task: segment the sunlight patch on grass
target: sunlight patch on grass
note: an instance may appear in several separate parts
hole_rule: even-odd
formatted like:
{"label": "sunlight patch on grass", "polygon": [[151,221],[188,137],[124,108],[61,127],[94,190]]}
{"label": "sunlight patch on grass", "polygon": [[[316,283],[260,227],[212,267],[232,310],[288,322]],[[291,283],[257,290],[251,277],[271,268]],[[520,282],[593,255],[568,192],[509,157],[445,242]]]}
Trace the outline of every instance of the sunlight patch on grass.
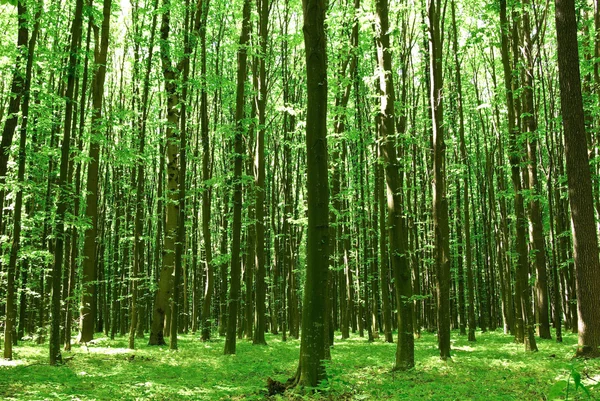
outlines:
{"label": "sunlight patch on grass", "polygon": [[[238,341],[236,356],[223,356],[224,339],[217,337],[206,343],[200,341],[197,336],[183,335],[179,337],[179,351],[173,352],[166,347],[149,347],[143,339],[137,340],[137,350],[127,350],[127,337],[120,337],[114,340],[102,337],[85,346],[76,344],[68,355],[74,357],[63,366],[54,368],[47,366],[47,346],[26,342],[15,348],[16,361],[0,364],[0,399],[99,400],[265,400],[267,377],[283,382],[294,375],[298,365],[300,341],[293,339],[283,342],[280,336],[267,335],[268,346],[255,346],[247,340]],[[415,368],[406,372],[392,372],[396,349],[396,343],[385,343],[382,338],[372,343],[356,335],[340,342],[337,336],[332,352],[332,360],[326,362],[328,379],[323,385],[321,393],[301,395],[290,393],[273,400],[357,400],[361,399],[374,400],[422,399],[433,400],[472,399],[493,400],[565,399],[566,385],[573,370],[581,373],[581,381],[597,399],[600,389],[595,381],[600,381],[600,361],[572,360],[577,339],[575,335],[567,334],[563,345],[549,340],[539,342],[540,353],[525,353],[523,344],[515,344],[512,337],[498,332],[477,333],[477,342],[469,343],[465,337],[452,333],[452,363],[440,360],[435,334],[426,333],[415,344]],[[569,399],[574,399],[570,387]]]}
{"label": "sunlight patch on grass", "polygon": [[9,360],[1,359],[0,357],[0,368],[5,367],[14,367],[16,366],[25,364],[25,361],[23,360]]}

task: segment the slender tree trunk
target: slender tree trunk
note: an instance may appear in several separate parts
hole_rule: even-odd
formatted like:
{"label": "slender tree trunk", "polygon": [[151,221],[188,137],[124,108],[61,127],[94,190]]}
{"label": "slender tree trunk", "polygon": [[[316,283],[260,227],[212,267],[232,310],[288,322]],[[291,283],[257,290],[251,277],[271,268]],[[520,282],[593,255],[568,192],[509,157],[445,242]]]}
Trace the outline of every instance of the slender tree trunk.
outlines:
{"label": "slender tree trunk", "polygon": [[202,177],[203,181],[202,206],[202,234],[204,243],[206,266],[206,277],[202,307],[202,331],[201,340],[206,341],[210,340],[211,328],[210,312],[214,287],[214,271],[212,253],[212,240],[210,228],[212,188],[208,185],[207,181],[211,179],[211,160],[208,113],[208,106],[206,58],[206,24],[209,4],[208,0],[203,4],[202,13],[202,21],[200,29],[201,51],[201,75],[203,79],[203,83],[201,89],[201,103],[200,107],[201,119],[201,132],[203,156],[202,157]]}
{"label": "slender tree trunk", "polygon": [[175,252],[178,226],[177,222],[178,216],[179,195],[178,191],[180,176],[180,162],[179,158],[180,148],[179,132],[178,128],[180,118],[178,106],[180,102],[179,94],[177,90],[177,79],[180,72],[173,67],[169,47],[170,23],[170,11],[171,5],[170,0],[164,0],[164,8],[161,25],[161,55],[162,67],[165,84],[167,115],[166,144],[167,178],[167,190],[166,215],[164,231],[163,257],[158,280],[158,287],[155,299],[149,345],[165,345],[165,319],[172,299],[173,287],[173,273],[175,266]]}
{"label": "slender tree trunk", "polygon": [[106,71],[106,66],[109,38],[111,8],[112,0],[103,0],[103,18],[101,26],[101,39],[99,32],[100,28],[95,20],[93,26],[95,41],[94,59],[97,67],[92,84],[92,115],[91,126],[93,132],[88,156],[90,160],[87,171],[86,198],[86,206],[85,215],[91,220],[91,227],[85,231],[83,254],[82,287],[82,294],[80,312],[80,331],[78,342],[86,343],[93,339],[96,317],[97,243],[98,211],[98,173],[100,162],[100,141],[94,136],[100,136],[103,129],[102,118],[102,109]]}
{"label": "slender tree trunk", "polygon": [[523,97],[523,124],[528,139],[527,144],[527,152],[529,161],[528,168],[528,181],[531,198],[529,204],[530,235],[532,239],[532,247],[535,253],[533,260],[536,272],[535,297],[537,335],[544,339],[551,339],[550,328],[548,290],[546,267],[546,252],[544,240],[543,225],[539,199],[535,197],[538,192],[537,155],[537,122],[534,104],[533,82],[534,66],[533,45],[531,35],[529,1],[524,2],[523,24],[525,63]]}
{"label": "slender tree trunk", "polygon": [[[227,309],[227,269],[228,263],[225,261],[220,264],[220,278],[219,301],[219,323],[218,330],[221,337],[225,336],[226,331]],[[220,250],[221,255],[228,255],[228,222],[230,218],[230,213],[228,204],[229,202],[229,194],[226,190],[223,197],[223,208]]]}
{"label": "slender tree trunk", "polygon": [[[20,129],[17,178],[18,184],[14,208],[12,241],[10,251],[8,268],[6,272],[7,278],[6,301],[6,314],[4,332],[4,358],[9,360],[13,358],[12,351],[12,347],[19,338],[13,337],[15,333],[14,329],[16,317],[15,299],[16,297],[15,285],[17,260],[21,245],[20,239],[22,222],[21,221],[23,198],[23,188],[25,177],[27,129],[29,117],[29,108],[31,81],[35,46],[39,30],[39,22],[40,10],[36,10],[35,15],[34,29],[27,45],[27,59],[26,70],[23,89],[23,102],[21,107],[22,115],[22,120]],[[19,20],[21,20],[27,12],[24,2],[19,2],[18,6]],[[20,269],[25,269],[27,264],[24,262]],[[25,37],[28,38],[28,31],[25,27]],[[26,273],[21,275],[26,278]]]}
{"label": "slender tree trunk", "polygon": [[[134,256],[132,278],[131,322],[128,342],[129,349],[134,349],[136,333],[139,323],[142,317],[139,298],[139,286],[140,274],[143,270],[145,245],[143,235],[144,207],[145,166],[142,160],[138,160],[137,169],[136,204],[134,243]],[[150,84],[150,78],[152,63],[152,51],[150,51],[146,62],[146,69],[143,82],[143,88],[140,108],[141,108],[140,116],[137,122],[139,147],[138,150],[140,156],[144,157],[146,138],[146,128],[148,113],[148,104]],[[149,49],[153,48],[157,23],[157,13],[154,13],[152,20],[152,25],[150,33]],[[156,0],[154,9],[156,9],[158,4]],[[140,12],[136,9],[134,13]]]}
{"label": "slender tree trunk", "polygon": [[429,0],[428,9],[429,33],[430,73],[431,84],[430,97],[432,114],[434,175],[433,186],[433,218],[435,237],[436,286],[437,298],[438,342],[441,357],[444,361],[450,357],[450,301],[449,297],[450,275],[450,265],[448,203],[446,192],[446,165],[443,120],[443,97],[442,32],[440,28],[442,17],[441,0]]}
{"label": "slender tree trunk", "polygon": [[510,67],[510,59],[508,41],[508,23],[506,9],[506,0],[500,0],[501,47],[508,111],[508,125],[510,141],[510,152],[511,176],[515,194],[514,203],[516,218],[516,244],[518,256],[516,280],[516,292],[519,300],[517,304],[517,339],[519,335],[519,322],[521,322],[521,331],[524,335],[525,349],[531,351],[538,351],[534,335],[533,316],[529,299],[527,248],[525,229],[525,215],[523,201],[520,161],[520,154],[516,139],[516,131],[519,125],[515,123],[515,107],[513,93],[512,71]]}
{"label": "slender tree trunk", "polygon": [[396,290],[396,304],[398,311],[398,339],[394,370],[406,370],[414,367],[414,342],[412,308],[412,303],[407,300],[412,296],[411,273],[405,247],[407,235],[406,224],[401,196],[402,184],[396,153],[396,143],[391,137],[395,132],[394,104],[395,100],[391,51],[389,40],[389,29],[388,4],[387,0],[376,0],[376,39],[378,64],[380,71],[379,82],[380,108],[378,116],[379,122],[378,128],[384,162],[385,178],[387,187],[388,231],[393,276]]}
{"label": "slender tree trunk", "polygon": [[[27,6],[25,0],[19,0],[17,3],[17,56],[11,86],[11,97],[7,111],[8,115],[3,128],[0,147],[0,229],[3,233],[3,225],[4,205],[5,191],[4,186],[6,179],[7,168],[10,155],[10,148],[12,144],[14,134],[19,118],[19,110],[25,89],[25,71],[23,71],[24,60],[27,54],[28,38],[29,34],[27,16]],[[4,106],[0,105],[0,109],[4,110]]]}
{"label": "slender tree trunk", "polygon": [[[392,312],[389,287],[389,275],[388,234],[387,236],[388,225],[386,219],[386,197],[384,191],[384,178],[381,163],[376,163],[375,170],[375,206],[378,213],[377,217],[379,226],[378,238],[379,242],[378,246],[380,262],[380,272],[379,276],[380,280],[382,304],[383,324],[385,341],[393,344],[392,325]],[[377,148],[378,158],[382,159],[382,149],[378,146]]]}
{"label": "slender tree trunk", "polygon": [[266,274],[265,257],[265,220],[264,216],[265,198],[265,147],[266,115],[267,95],[266,66],[268,39],[268,28],[270,5],[270,0],[258,0],[259,22],[260,26],[259,33],[260,37],[261,55],[259,63],[258,92],[257,110],[258,114],[258,131],[256,141],[255,170],[256,200],[255,206],[256,220],[256,275],[254,329],[253,345],[266,345],[265,335],[266,321],[265,301],[266,295],[266,289],[265,278]]}
{"label": "slender tree trunk", "polygon": [[240,37],[240,46],[237,54],[238,60],[237,75],[236,110],[236,128],[234,148],[234,179],[232,237],[231,260],[231,285],[229,294],[225,349],[224,354],[236,354],[236,333],[238,313],[238,307],[240,295],[241,263],[240,257],[241,249],[241,235],[242,189],[243,145],[244,130],[245,132],[244,122],[245,92],[244,88],[247,75],[247,51],[246,46],[249,41],[250,19],[250,0],[244,0],[242,29]]}
{"label": "slender tree trunk", "polygon": [[66,209],[68,204],[67,179],[68,165],[70,157],[70,140],[74,98],[74,90],[78,60],[77,54],[78,52],[77,45],[80,41],[82,32],[83,0],[77,0],[71,31],[71,41],[69,51],[69,55],[66,94],[65,92],[66,104],[63,136],[61,150],[61,156],[58,185],[60,189],[58,197],[56,216],[56,224],[54,254],[54,262],[52,268],[52,293],[51,308],[52,318],[49,349],[50,353],[50,365],[62,364],[62,357],[60,347],[60,329],[61,275],[63,267],[64,234]]}

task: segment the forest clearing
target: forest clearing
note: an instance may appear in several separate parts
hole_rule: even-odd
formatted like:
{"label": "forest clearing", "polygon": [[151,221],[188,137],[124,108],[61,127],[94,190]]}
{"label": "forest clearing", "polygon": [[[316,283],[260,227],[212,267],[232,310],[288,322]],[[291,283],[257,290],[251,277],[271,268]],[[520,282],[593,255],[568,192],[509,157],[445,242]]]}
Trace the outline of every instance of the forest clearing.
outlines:
{"label": "forest clearing", "polygon": [[375,399],[575,400],[600,398],[600,0],[499,0],[482,2],[469,0],[0,0],[0,265],[0,398],[23,400],[52,399]]}

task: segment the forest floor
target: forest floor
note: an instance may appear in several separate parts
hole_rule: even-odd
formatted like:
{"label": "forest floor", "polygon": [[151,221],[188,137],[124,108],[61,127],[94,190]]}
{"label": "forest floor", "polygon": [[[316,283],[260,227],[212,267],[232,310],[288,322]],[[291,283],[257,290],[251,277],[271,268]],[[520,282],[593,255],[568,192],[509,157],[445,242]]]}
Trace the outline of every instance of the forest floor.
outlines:
{"label": "forest floor", "polygon": [[179,338],[179,352],[170,352],[167,347],[149,347],[144,340],[138,340],[138,349],[133,351],[126,348],[127,342],[125,337],[115,339],[99,338],[88,346],[74,346],[73,351],[62,353],[69,360],[60,367],[48,367],[48,346],[25,342],[15,348],[15,361],[0,361],[0,400],[266,400],[566,400],[600,399],[600,361],[573,359],[577,338],[575,334],[567,334],[562,345],[552,340],[538,340],[538,353],[526,353],[523,346],[499,332],[478,333],[477,343],[469,343],[466,337],[452,332],[452,361],[446,362],[439,360],[435,335],[426,333],[415,342],[416,367],[408,372],[391,372],[397,345],[385,343],[381,338],[371,344],[356,335],[342,342],[337,332],[331,360],[327,367],[329,378],[318,391],[304,395],[289,392],[269,398],[267,394],[267,378],[285,382],[296,371],[300,340],[281,341],[281,336],[266,335],[268,346],[254,346],[246,340],[238,341],[237,356],[222,356],[224,340],[219,338],[203,344],[197,336],[184,335]]}

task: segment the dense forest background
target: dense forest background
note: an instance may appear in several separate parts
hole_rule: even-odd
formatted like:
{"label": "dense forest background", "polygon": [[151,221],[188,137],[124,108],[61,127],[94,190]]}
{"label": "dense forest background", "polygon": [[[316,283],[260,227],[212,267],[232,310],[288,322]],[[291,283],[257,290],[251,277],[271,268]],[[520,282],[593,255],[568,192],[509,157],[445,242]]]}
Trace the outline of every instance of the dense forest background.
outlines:
{"label": "dense forest background", "polygon": [[388,1],[246,0],[157,1],[5,0],[0,3],[0,124],[3,130],[0,151],[0,308],[4,330],[3,357],[9,358],[21,339],[50,344],[50,364],[59,364],[74,340],[85,345],[101,333],[111,338],[128,335],[129,347],[167,344],[176,350],[178,334],[196,333],[205,341],[224,335],[226,355],[236,353],[236,338],[266,344],[264,332],[302,340],[299,384],[315,385],[324,375],[319,361],[329,357],[329,345],[356,332],[367,340],[397,341],[396,370],[414,367],[414,342],[423,331],[436,332],[441,358],[451,358],[450,330],[476,341],[476,332],[502,330],[527,350],[537,351],[536,338],[562,340],[563,329],[579,334],[578,355],[600,355],[600,272],[596,229],[600,209],[600,4],[596,1],[474,1],[468,0]]}

